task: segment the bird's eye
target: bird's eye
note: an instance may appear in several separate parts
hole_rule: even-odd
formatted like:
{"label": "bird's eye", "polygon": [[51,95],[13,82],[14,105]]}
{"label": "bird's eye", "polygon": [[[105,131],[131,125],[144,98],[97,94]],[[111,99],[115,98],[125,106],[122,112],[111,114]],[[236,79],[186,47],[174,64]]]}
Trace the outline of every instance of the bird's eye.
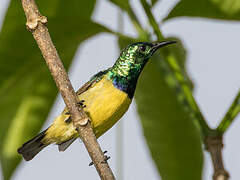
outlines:
{"label": "bird's eye", "polygon": [[146,48],[146,46],[140,46],[140,48],[139,48],[141,52],[145,52]]}

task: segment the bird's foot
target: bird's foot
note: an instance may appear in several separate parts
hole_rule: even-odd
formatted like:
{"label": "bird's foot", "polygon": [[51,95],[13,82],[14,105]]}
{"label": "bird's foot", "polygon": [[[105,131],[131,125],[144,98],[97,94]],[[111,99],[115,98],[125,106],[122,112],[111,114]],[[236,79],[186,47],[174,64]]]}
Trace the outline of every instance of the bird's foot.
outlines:
{"label": "bird's foot", "polygon": [[81,101],[77,102],[77,105],[83,107],[81,108],[85,108],[87,106],[85,105],[84,104],[85,101],[83,100],[79,100]]}
{"label": "bird's foot", "polygon": [[64,113],[66,114],[64,115],[70,115],[70,112],[68,111]]}
{"label": "bird's foot", "polygon": [[[108,162],[106,161],[110,159],[110,156],[104,155],[104,160],[100,163],[106,163]],[[95,164],[92,162],[88,164],[90,165],[88,166],[91,166]],[[104,151],[103,154],[106,154],[107,152],[108,151]]]}
{"label": "bird's foot", "polygon": [[[81,101],[77,102],[77,105],[83,107],[81,108],[85,108],[87,106],[85,105],[84,104],[85,101],[83,100],[79,100]],[[64,113],[66,114],[64,115],[70,115],[70,112],[68,111]]]}
{"label": "bird's foot", "polygon": [[106,155],[105,154],[104,159],[101,163],[107,163],[107,162],[110,158],[111,157]]}
{"label": "bird's foot", "polygon": [[89,165],[90,166],[94,165],[94,163],[92,162],[90,162]]}
{"label": "bird's foot", "polygon": [[64,122],[68,124],[69,123],[72,121],[71,116],[67,117],[64,121],[66,121]]}
{"label": "bird's foot", "polygon": [[[68,123],[72,122],[71,115],[69,111],[65,111],[67,112],[63,113],[69,117],[65,117],[67,118],[64,120],[67,124]],[[84,104],[85,101],[83,100],[81,100],[77,102],[77,105],[79,108],[80,111],[80,107],[83,108],[84,108],[87,106],[85,105]],[[71,116],[68,116],[69,115]],[[88,120],[89,122],[89,119]]]}

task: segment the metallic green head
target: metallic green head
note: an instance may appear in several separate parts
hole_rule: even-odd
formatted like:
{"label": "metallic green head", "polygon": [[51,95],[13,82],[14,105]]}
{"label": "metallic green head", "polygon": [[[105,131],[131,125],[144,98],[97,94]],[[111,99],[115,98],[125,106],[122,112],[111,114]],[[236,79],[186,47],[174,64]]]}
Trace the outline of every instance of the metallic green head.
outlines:
{"label": "metallic green head", "polygon": [[114,65],[109,72],[109,76],[108,77],[112,80],[114,85],[119,89],[127,93],[128,93],[129,97],[132,98],[134,93],[137,81],[138,78],[144,66],[148,60],[154,53],[156,50],[162,47],[176,42],[174,41],[164,41],[162,42],[152,43],[146,42],[142,42],[134,43],[129,45],[124,49],[122,51],[119,57]]}
{"label": "metallic green head", "polygon": [[161,47],[166,46],[166,45],[174,43],[174,41],[163,41],[165,42],[154,43],[144,42],[140,42],[131,44],[122,51],[120,55],[120,59],[123,59],[128,60],[126,59],[133,60],[130,62],[134,65],[145,63],[154,53],[155,51]]}

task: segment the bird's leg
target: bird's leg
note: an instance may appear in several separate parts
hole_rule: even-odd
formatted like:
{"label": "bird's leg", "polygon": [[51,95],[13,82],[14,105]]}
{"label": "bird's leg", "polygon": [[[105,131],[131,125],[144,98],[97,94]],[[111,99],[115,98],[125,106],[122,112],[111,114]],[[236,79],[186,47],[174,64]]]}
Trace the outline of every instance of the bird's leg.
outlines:
{"label": "bird's leg", "polygon": [[[110,156],[104,155],[104,160],[100,163],[107,163],[107,160],[110,159]],[[107,152],[108,151],[104,151],[103,154],[106,154]]]}
{"label": "bird's leg", "polygon": [[[106,163],[109,158],[110,160],[110,156],[104,155],[104,160],[100,163]],[[91,162],[90,161],[89,166],[91,166],[95,163]],[[103,154],[106,154],[107,152],[108,151],[104,151]]]}

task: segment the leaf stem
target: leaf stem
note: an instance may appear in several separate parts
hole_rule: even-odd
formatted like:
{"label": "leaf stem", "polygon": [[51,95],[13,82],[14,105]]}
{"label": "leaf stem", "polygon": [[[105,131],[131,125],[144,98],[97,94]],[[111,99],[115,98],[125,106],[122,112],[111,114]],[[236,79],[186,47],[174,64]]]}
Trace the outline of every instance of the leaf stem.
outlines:
{"label": "leaf stem", "polygon": [[232,104],[222,120],[217,128],[218,132],[222,134],[227,130],[234,120],[239,113],[240,111],[240,91],[239,91]]}
{"label": "leaf stem", "polygon": [[150,5],[145,1],[147,0],[142,0],[140,1],[143,8],[148,18],[149,22],[149,23],[152,27],[154,31],[157,36],[158,40],[163,40],[164,38],[164,37],[161,32],[159,28],[158,24],[155,19],[152,13]]}
{"label": "leaf stem", "polygon": [[41,15],[36,4],[34,0],[22,0],[22,4],[27,20],[26,26],[30,30],[38,45],[53,77],[59,90],[70,113],[73,121],[73,124],[87,149],[90,156],[98,172],[101,179],[107,180],[111,180],[115,179],[115,178],[97,141],[90,123],[90,119],[81,107],[77,106],[78,98],[73,88],[66,72],[55,47],[51,39],[50,35],[46,26],[45,25],[47,22],[47,18]]}

